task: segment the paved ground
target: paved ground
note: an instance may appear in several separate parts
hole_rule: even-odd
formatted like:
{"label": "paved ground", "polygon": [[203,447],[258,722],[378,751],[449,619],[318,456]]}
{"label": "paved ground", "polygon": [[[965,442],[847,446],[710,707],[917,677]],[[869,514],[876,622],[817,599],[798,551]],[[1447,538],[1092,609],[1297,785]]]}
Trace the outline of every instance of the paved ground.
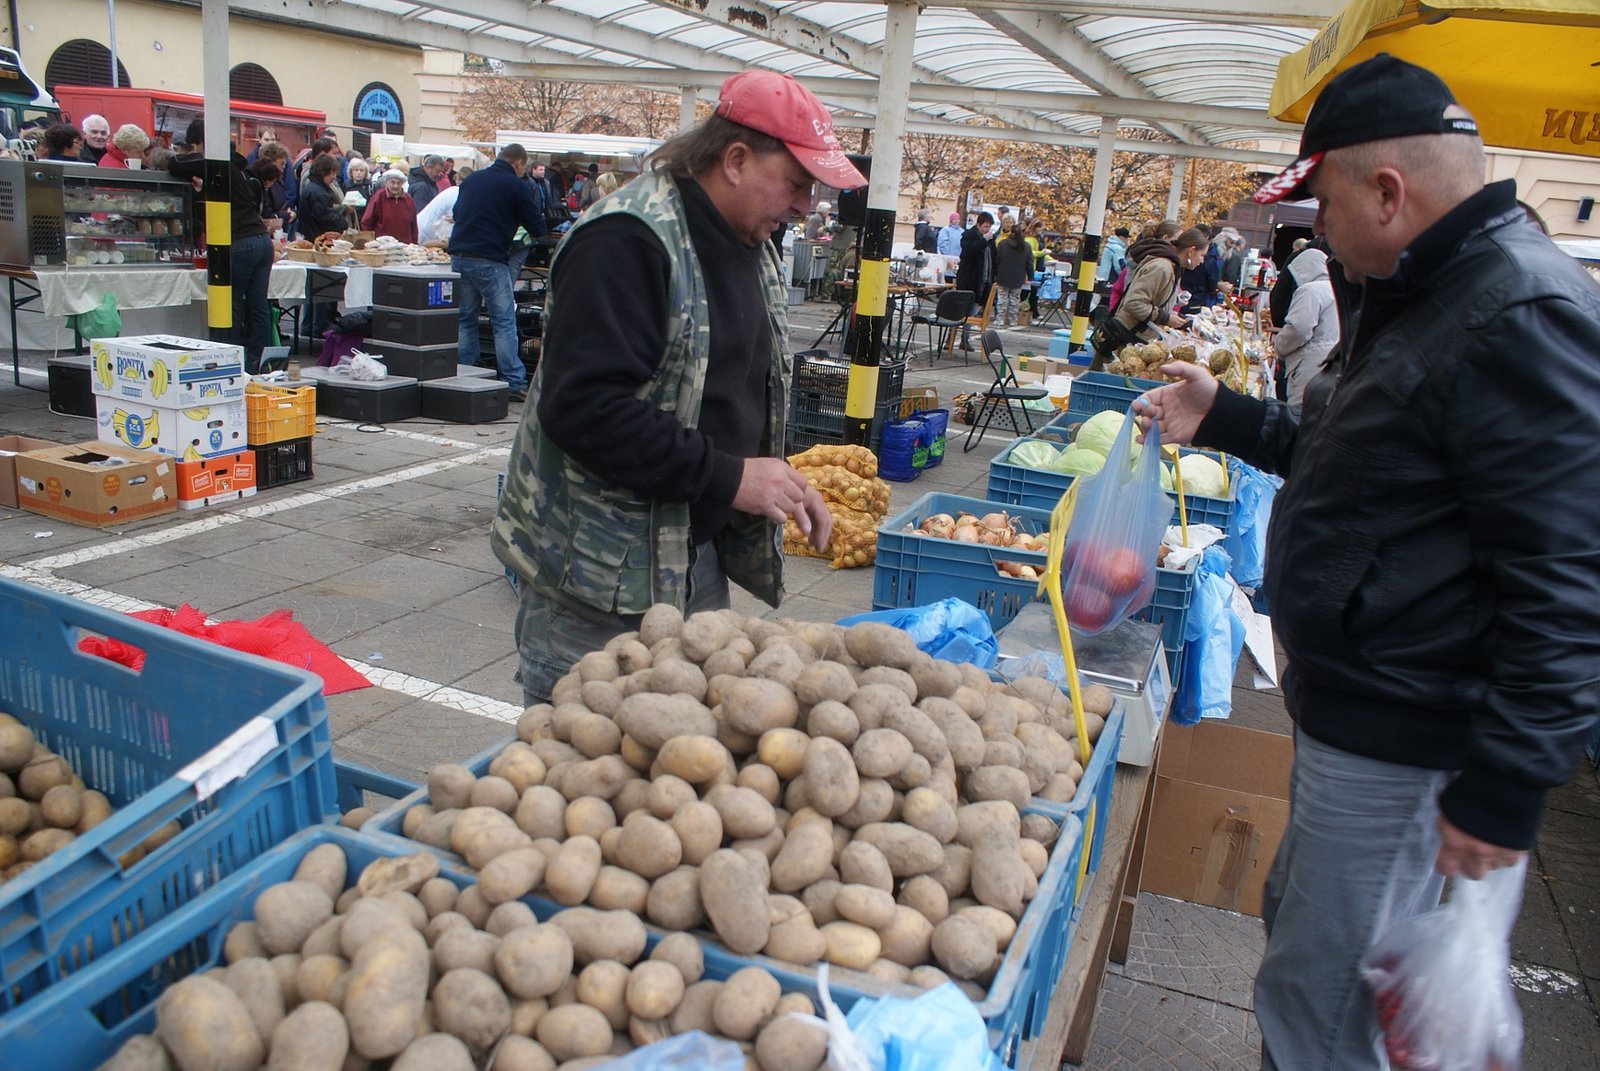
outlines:
{"label": "paved ground", "polygon": [[[520,710],[520,688],[511,682],[513,596],[487,546],[486,532],[514,424],[471,427],[412,421],[382,429],[326,424],[315,439],[314,480],[272,490],[229,508],[188,513],[100,532],[0,508],[0,573],[121,609],[189,602],[217,618],[248,618],[286,607],[377,686],[329,700],[337,754],[413,778],[435,762],[465,758],[503,737]],[[1141,899],[1130,961],[1107,978],[1086,1067],[1114,1069],[1245,1069],[1259,1066],[1250,985],[1262,944],[1258,920],[1145,894]],[[1600,916],[1600,790],[1586,761],[1571,786],[1553,796],[1515,938],[1519,995],[1527,1022],[1528,1071],[1600,1068]],[[869,570],[834,571],[818,560],[792,561],[782,616],[828,620],[869,608],[872,578]],[[66,443],[94,438],[93,421],[54,415],[46,408],[44,354],[25,354],[21,388],[0,385],[0,434],[21,433]],[[982,497],[988,461],[1011,436],[992,431],[976,451],[964,454],[955,435],[943,466],[894,491],[891,508],[902,509],[928,490]],[[905,386],[936,386],[942,398],[985,387],[991,379],[978,356],[971,363],[918,360]],[[1235,720],[1283,733],[1288,727],[1280,695],[1235,689]],[[835,310],[815,303],[794,310],[794,349],[808,347]],[[1008,351],[1045,351],[1047,331],[1006,332]],[[735,604],[750,614],[768,610],[740,592]]]}

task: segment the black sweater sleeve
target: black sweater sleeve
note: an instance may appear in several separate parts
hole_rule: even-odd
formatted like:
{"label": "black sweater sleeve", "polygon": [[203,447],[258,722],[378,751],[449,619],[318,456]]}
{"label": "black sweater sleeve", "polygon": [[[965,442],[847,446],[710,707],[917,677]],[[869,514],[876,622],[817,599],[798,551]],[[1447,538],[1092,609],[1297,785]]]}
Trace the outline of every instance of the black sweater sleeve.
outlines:
{"label": "black sweater sleeve", "polygon": [[545,325],[537,416],[544,431],[557,446],[597,477],[654,500],[731,503],[743,472],[743,460],[716,451],[708,438],[637,396],[640,388],[655,375],[665,351],[670,260],[663,246],[642,222],[621,216],[595,220],[569,238],[561,249],[550,280],[554,313]]}

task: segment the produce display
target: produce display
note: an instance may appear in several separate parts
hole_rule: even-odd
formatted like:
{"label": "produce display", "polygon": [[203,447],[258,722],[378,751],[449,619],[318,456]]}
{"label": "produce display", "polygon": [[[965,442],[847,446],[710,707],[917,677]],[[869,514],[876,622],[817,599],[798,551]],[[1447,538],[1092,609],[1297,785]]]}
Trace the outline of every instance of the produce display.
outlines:
{"label": "produce display", "polygon": [[818,553],[792,519],[786,520],[783,530],[784,553],[829,558],[831,568],[855,568],[873,564],[875,559],[877,527],[888,510],[890,486],[877,476],[877,457],[862,446],[820,444],[788,459],[822,495],[833,520],[832,531],[827,549]]}
{"label": "produce display", "polygon": [[229,929],[223,948],[224,966],[179,980],[160,996],[154,1034],[130,1038],[103,1071],[255,1071],[331,1071],[384,1065],[396,1071],[580,1071],[666,1037],[696,1029],[737,1041],[761,1071],[816,1071],[826,1054],[826,1037],[819,1025],[802,1018],[815,1012],[806,994],[784,992],[769,971],[750,966],[723,980],[705,979],[700,945],[688,935],[668,936],[646,956],[647,932],[636,914],[573,906],[540,923],[526,904],[501,897],[486,873],[465,888],[439,874],[438,858],[430,853],[380,859],[355,876],[338,844],[320,844],[305,854],[290,880],[262,889],[252,905],[252,918]]}
{"label": "produce display", "polygon": [[374,267],[409,264],[414,266],[451,263],[444,243],[431,241],[420,245],[403,243],[389,236],[381,236],[370,240],[330,231],[309,240],[301,238],[278,246],[278,257],[306,261],[320,257],[325,264],[332,265],[347,262],[358,262]]}
{"label": "produce display", "polygon": [[1170,344],[1163,339],[1148,342],[1131,344],[1118,351],[1106,367],[1107,372],[1145,379],[1170,380],[1175,377],[1163,376],[1160,370],[1162,365],[1173,362],[1204,363],[1213,375],[1232,388],[1242,390],[1244,369],[1233,353],[1223,348],[1209,349],[1209,353],[1202,359],[1196,345],[1192,342]]}
{"label": "produce display", "polygon": [[[9,714],[0,712],[0,885],[17,876],[112,816],[114,811],[106,795],[89,788],[68,762],[35,739],[31,730]],[[128,868],[181,831],[177,822],[169,822],[119,859],[121,866]]]}
{"label": "produce display", "polygon": [[[1124,414],[1108,411],[1092,416],[1079,426],[1070,444],[1065,446],[1042,439],[1025,440],[1017,444],[1006,457],[1007,462],[1024,467],[1079,477],[1097,473],[1104,465],[1115,435],[1122,424]],[[1221,463],[1210,455],[1196,452],[1182,455],[1177,462],[1186,495],[1219,498],[1227,497],[1227,474]],[[1161,485],[1164,490],[1175,490],[1175,485],[1170,463],[1162,462]],[[1133,445],[1136,458],[1141,447],[1136,441]]]}
{"label": "produce display", "polygon": [[[808,965],[823,961],[894,982],[931,987],[953,976],[974,996],[983,995],[1048,862],[1058,823],[1044,814],[1021,814],[1033,798],[1070,801],[1082,776],[1069,700],[1047,679],[994,684],[979,668],[932,659],[901,630],[880,624],[779,623],[718,610],[684,618],[671,606],[656,605],[638,629],[583,657],[554,687],[551,703],[529,707],[508,744],[480,778],[457,764],[435,767],[428,776],[428,800],[403,814],[403,835],[459,856],[477,873],[479,894],[491,906],[536,893],[563,905],[627,912],[669,931],[709,928],[730,951]],[[1085,689],[1086,733],[1096,741],[1112,704],[1109,690]]]}

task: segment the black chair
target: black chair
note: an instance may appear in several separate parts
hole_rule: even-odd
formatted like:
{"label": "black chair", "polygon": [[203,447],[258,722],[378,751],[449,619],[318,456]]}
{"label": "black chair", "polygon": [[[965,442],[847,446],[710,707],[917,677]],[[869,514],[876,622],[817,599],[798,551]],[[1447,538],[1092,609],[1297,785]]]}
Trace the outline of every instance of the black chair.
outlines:
{"label": "black chair", "polygon": [[[947,347],[949,333],[963,327],[974,300],[974,293],[969,291],[949,290],[941,293],[936,302],[932,317],[919,312],[912,316],[913,332],[916,325],[925,325],[928,330],[930,364],[936,362],[938,353]],[[938,333],[936,342],[936,328]]]}
{"label": "black chair", "polygon": [[963,447],[964,452],[969,451],[981,442],[998,410],[1004,410],[1016,435],[1025,434],[1017,421],[1013,403],[1021,406],[1029,435],[1035,430],[1029,411],[1022,403],[1039,400],[1048,396],[1045,387],[1020,387],[1004,353],[998,330],[986,329],[981,336],[983,353],[995,376],[994,384],[981,395]]}

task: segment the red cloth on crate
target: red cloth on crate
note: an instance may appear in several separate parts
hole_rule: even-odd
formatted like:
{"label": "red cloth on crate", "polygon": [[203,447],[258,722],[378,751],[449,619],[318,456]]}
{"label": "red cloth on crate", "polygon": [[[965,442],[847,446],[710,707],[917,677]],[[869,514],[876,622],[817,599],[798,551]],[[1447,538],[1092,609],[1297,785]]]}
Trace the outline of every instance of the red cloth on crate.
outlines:
{"label": "red cloth on crate", "polygon": [[[208,624],[204,614],[185,603],[175,610],[161,608],[132,612],[129,616],[232,649],[307,670],[322,678],[325,696],[370,687],[371,683],[318,640],[301,624],[293,620],[292,611],[280,609],[254,621],[226,621]],[[80,641],[79,650],[120,663],[136,670],[142,667],[145,652],[129,644],[112,638],[92,637]]]}

